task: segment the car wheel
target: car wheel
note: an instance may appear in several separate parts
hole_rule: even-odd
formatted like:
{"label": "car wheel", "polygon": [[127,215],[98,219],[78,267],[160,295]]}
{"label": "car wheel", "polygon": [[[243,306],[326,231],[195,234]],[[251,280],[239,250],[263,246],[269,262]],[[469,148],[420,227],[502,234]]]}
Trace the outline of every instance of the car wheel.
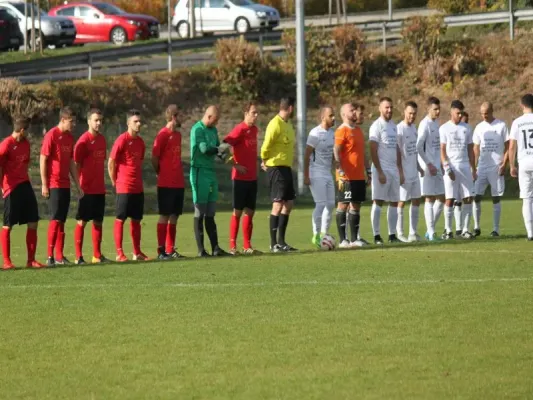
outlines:
{"label": "car wheel", "polygon": [[243,34],[247,33],[250,29],[250,25],[249,21],[245,18],[243,17],[241,17],[237,19],[235,23],[235,29],[239,34]]}
{"label": "car wheel", "polygon": [[189,37],[189,26],[188,22],[182,21],[180,22],[179,22],[176,28],[177,33],[180,38],[184,39]]}
{"label": "car wheel", "polygon": [[11,47],[11,50],[14,51],[15,51],[15,52],[20,50],[20,46],[16,45],[18,46]]}
{"label": "car wheel", "polygon": [[127,36],[126,32],[123,28],[119,27],[115,27],[111,32],[110,37],[111,42],[116,45],[121,45],[127,42]]}

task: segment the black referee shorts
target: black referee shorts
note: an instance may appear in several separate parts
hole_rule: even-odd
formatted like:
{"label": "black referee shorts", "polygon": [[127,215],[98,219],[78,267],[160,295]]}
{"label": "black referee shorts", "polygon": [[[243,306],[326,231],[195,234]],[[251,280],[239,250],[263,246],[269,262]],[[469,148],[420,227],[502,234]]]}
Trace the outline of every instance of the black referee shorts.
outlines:
{"label": "black referee shorts", "polygon": [[76,221],[82,221],[87,222],[89,221],[102,222],[104,218],[105,210],[105,194],[85,194],[79,201],[78,205],[78,209],[76,215]]}
{"label": "black referee shorts", "polygon": [[123,221],[129,218],[136,220],[142,220],[144,212],[144,193],[137,193],[133,194],[116,194],[116,218]]}
{"label": "black referee shorts", "polygon": [[269,177],[270,187],[270,193],[272,202],[277,202],[294,200],[296,196],[295,193],[292,170],[289,166],[276,166],[274,167],[268,167],[267,172]]}
{"label": "black referee shorts", "polygon": [[4,200],[4,210],[3,225],[11,227],[17,224],[22,225],[24,224],[38,222],[39,218],[38,206],[35,194],[29,180],[16,186]]}
{"label": "black referee shorts", "polygon": [[184,201],[184,188],[179,188],[157,187],[157,194],[159,215],[167,216],[174,215],[178,216],[183,213]]}
{"label": "black referee shorts", "polygon": [[246,208],[251,210],[255,210],[256,206],[258,186],[257,180],[251,181],[237,180],[233,180],[233,209],[242,211]]}
{"label": "black referee shorts", "polygon": [[56,220],[65,223],[67,218],[70,205],[71,195],[70,188],[50,188],[49,206],[50,220]]}
{"label": "black referee shorts", "polygon": [[338,196],[337,194],[337,199],[339,203],[362,203],[366,201],[366,190],[367,184],[365,180],[347,180],[343,182],[342,186],[337,185]]}

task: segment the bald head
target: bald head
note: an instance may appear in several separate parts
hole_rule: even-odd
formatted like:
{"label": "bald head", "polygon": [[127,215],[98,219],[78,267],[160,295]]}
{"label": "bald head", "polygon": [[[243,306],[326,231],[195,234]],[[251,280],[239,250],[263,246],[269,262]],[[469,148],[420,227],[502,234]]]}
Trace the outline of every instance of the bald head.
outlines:
{"label": "bald head", "polygon": [[485,122],[489,122],[490,123],[494,120],[493,111],[493,104],[490,102],[485,102],[481,105],[480,110],[480,112],[481,116]]}
{"label": "bald head", "polygon": [[343,123],[350,125],[354,125],[356,121],[355,114],[355,109],[352,103],[346,103],[341,106],[340,112]]}
{"label": "bald head", "polygon": [[215,126],[218,122],[219,118],[219,111],[218,107],[214,105],[209,105],[211,106],[208,106],[204,114],[204,116],[202,120],[205,125],[209,127]]}

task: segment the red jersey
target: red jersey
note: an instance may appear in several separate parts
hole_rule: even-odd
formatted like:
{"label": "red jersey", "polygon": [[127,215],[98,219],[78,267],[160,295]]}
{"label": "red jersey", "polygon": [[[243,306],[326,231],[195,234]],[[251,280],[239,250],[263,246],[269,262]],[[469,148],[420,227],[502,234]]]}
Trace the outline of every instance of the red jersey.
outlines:
{"label": "red jersey", "polygon": [[30,142],[24,138],[19,143],[11,136],[9,136],[0,143],[0,163],[3,175],[2,180],[3,197],[5,198],[20,184],[29,181],[28,168],[30,157]]}
{"label": "red jersey", "polygon": [[116,192],[122,194],[126,194],[143,193],[142,167],[145,153],[145,144],[143,139],[139,136],[132,137],[127,131],[118,137],[114,144],[110,154],[110,158],[116,161]]}
{"label": "red jersey", "polygon": [[47,184],[49,188],[70,188],[70,179],[69,177],[71,161],[73,157],[74,139],[70,132],[62,132],[58,127],[54,127],[45,134],[41,150],[41,154],[47,157]]}
{"label": "red jersey", "polygon": [[153,146],[152,155],[159,158],[159,171],[157,181],[157,187],[176,188],[184,188],[184,177],[181,156],[181,147],[182,137],[180,132],[176,131],[171,131],[165,127],[160,130],[160,131],[156,137]]}
{"label": "red jersey", "polygon": [[106,145],[106,141],[103,135],[99,134],[93,136],[90,132],[86,132],[80,137],[75,146],[74,151],[74,161],[81,166],[79,176],[81,188],[85,194],[105,194],[106,190],[104,181],[105,171]]}
{"label": "red jersey", "polygon": [[232,179],[237,180],[252,181],[257,180],[257,156],[258,158],[257,144],[258,128],[255,126],[248,126],[244,121],[236,126],[234,128],[224,139],[223,141],[233,146],[233,155],[235,162],[246,168],[247,172],[244,174],[239,174],[235,168],[232,169]]}

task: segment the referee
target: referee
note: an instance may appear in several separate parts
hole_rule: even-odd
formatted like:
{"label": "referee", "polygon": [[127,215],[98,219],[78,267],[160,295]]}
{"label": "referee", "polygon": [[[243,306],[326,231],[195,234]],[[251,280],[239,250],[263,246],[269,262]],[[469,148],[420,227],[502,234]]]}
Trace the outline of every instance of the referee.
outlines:
{"label": "referee", "polygon": [[261,148],[262,169],[268,172],[271,198],[273,204],[270,219],[271,252],[288,252],[297,250],[286,243],[285,236],[291,210],[292,210],[295,193],[292,172],[292,167],[294,155],[295,134],[293,126],[289,120],[293,114],[295,102],[294,98],[289,97],[280,100],[280,111],[270,122],[267,127],[263,144]]}

